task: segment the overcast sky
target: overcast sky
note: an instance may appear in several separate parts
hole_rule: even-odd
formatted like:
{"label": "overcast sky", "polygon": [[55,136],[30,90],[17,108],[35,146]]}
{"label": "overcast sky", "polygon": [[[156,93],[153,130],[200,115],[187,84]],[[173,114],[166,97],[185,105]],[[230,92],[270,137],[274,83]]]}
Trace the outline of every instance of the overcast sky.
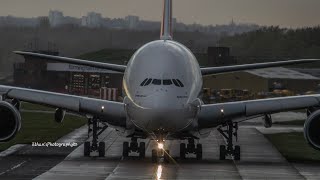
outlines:
{"label": "overcast sky", "polygon": [[[237,22],[252,23],[256,23],[262,25],[279,25],[283,27],[291,27],[312,26],[320,24],[320,0],[174,0],[174,16],[180,21],[190,24],[196,22],[202,24],[224,24],[230,22],[232,18]],[[86,15],[87,12],[94,11],[101,13],[104,17],[123,17],[127,15],[137,15],[147,20],[155,20],[160,21],[162,5],[162,0],[0,0],[0,16],[10,15],[24,17],[34,17],[47,15],[49,10],[59,10],[63,11],[65,15],[79,17]]]}

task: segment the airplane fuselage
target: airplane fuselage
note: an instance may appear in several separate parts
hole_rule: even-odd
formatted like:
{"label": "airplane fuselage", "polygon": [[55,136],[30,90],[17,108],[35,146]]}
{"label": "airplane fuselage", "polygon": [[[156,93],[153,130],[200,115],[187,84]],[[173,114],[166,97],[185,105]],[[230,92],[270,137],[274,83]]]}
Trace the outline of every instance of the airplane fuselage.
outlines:
{"label": "airplane fuselage", "polygon": [[177,42],[169,40],[157,40],[149,43],[140,48],[132,57],[129,62],[124,77],[123,84],[126,95],[125,101],[128,117],[135,126],[147,132],[153,132],[159,130],[170,132],[182,131],[189,126],[195,121],[198,109],[197,106],[202,102],[198,99],[202,86],[202,77],[199,65],[195,57],[189,49]]}

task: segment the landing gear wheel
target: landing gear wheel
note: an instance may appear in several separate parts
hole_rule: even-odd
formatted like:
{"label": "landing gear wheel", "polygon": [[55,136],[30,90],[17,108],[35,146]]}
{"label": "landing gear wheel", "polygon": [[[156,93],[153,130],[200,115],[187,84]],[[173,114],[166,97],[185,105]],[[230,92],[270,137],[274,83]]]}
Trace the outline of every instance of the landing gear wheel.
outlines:
{"label": "landing gear wheel", "polygon": [[226,146],[224,145],[220,145],[220,160],[225,160],[226,158]]}
{"label": "landing gear wheel", "polygon": [[235,160],[239,161],[241,156],[240,151],[241,153],[240,146],[236,145],[238,146],[235,146],[234,153],[234,160]]}
{"label": "landing gear wheel", "polygon": [[152,161],[153,163],[157,163],[158,158],[157,151],[158,150],[153,149],[152,152]]}
{"label": "landing gear wheel", "polygon": [[170,151],[168,150],[167,149],[164,153],[164,161],[165,163],[169,163],[170,161]]}
{"label": "landing gear wheel", "polygon": [[104,157],[105,155],[105,142],[99,142],[98,150],[99,156],[100,157]]}
{"label": "landing gear wheel", "polygon": [[145,158],[145,142],[140,142],[139,147],[139,157],[141,158]]}
{"label": "landing gear wheel", "polygon": [[186,151],[186,147],[185,143],[180,143],[180,157],[181,159],[185,159]]}
{"label": "landing gear wheel", "polygon": [[201,160],[202,158],[202,144],[197,144],[196,152],[196,156],[197,160]]}
{"label": "landing gear wheel", "polygon": [[90,150],[91,152],[90,147],[90,142],[85,142],[84,145],[84,156],[86,157],[90,156]]}
{"label": "landing gear wheel", "polygon": [[123,142],[123,157],[128,157],[129,155],[129,143],[127,142]]}

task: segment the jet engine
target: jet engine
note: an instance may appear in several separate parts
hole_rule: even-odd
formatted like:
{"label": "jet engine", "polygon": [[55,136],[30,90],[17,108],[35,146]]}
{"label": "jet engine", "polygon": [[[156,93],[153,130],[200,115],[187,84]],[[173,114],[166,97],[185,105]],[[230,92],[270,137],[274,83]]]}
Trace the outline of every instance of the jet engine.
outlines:
{"label": "jet engine", "polygon": [[320,150],[320,135],[319,131],[320,127],[320,110],[316,110],[318,111],[315,111],[309,115],[304,125],[304,135],[309,144],[314,148],[318,150]]}
{"label": "jet engine", "polygon": [[4,142],[8,141],[13,138],[14,138],[18,131],[20,130],[21,126],[21,117],[20,113],[13,105],[9,103],[4,101],[0,101],[0,142]]}
{"label": "jet engine", "polygon": [[63,121],[65,117],[66,111],[60,108],[58,108],[57,110],[56,108],[55,114],[55,118],[54,118],[57,123],[62,123],[62,121]]}

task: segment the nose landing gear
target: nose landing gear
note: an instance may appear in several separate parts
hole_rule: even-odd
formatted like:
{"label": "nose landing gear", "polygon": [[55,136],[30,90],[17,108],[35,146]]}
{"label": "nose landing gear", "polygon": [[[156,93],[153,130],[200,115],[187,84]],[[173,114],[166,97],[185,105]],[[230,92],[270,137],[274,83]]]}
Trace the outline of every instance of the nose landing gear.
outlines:
{"label": "nose landing gear", "polygon": [[188,144],[186,145],[185,143],[181,143],[180,146],[180,157],[181,159],[185,159],[186,158],[186,154],[195,154],[197,160],[201,160],[202,158],[202,144],[197,144],[196,146],[193,138],[189,138],[188,140]]}
{"label": "nose landing gear", "polygon": [[162,158],[163,160],[163,162],[168,163],[170,162],[170,151],[168,150],[164,150],[164,142],[162,139],[161,141],[157,140],[158,146],[158,148],[156,149],[152,149],[152,161],[153,163],[157,163],[157,162],[161,161]]}

